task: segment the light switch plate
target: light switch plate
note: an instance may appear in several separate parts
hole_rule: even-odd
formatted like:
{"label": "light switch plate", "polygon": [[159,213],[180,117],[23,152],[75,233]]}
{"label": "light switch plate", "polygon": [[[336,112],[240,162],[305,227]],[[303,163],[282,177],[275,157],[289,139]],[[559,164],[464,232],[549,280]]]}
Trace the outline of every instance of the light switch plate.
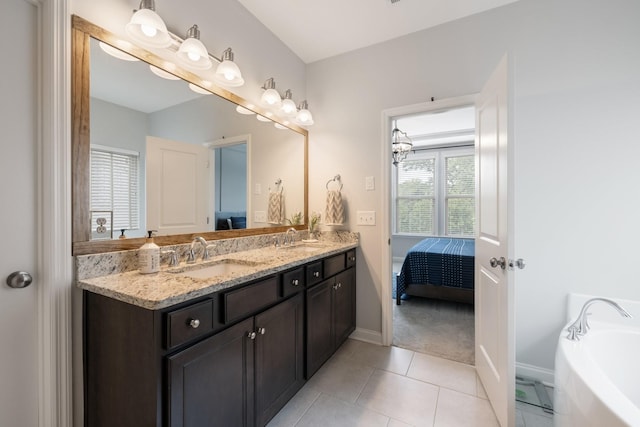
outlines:
{"label": "light switch plate", "polygon": [[266,221],[266,211],[255,211],[254,214],[254,222],[259,223],[265,223]]}
{"label": "light switch plate", "polygon": [[357,211],[357,225],[375,226],[375,211]]}
{"label": "light switch plate", "polygon": [[365,177],[365,190],[370,191],[376,190],[375,189],[375,180],[373,176],[369,176]]}
{"label": "light switch plate", "polygon": [[254,189],[254,194],[256,195],[260,195],[261,193],[261,185],[260,183],[256,183]]}

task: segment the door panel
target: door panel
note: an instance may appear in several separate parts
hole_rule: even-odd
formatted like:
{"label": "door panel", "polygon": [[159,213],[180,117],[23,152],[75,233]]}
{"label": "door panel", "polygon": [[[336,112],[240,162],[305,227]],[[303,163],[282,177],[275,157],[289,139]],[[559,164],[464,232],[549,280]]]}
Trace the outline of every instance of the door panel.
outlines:
{"label": "door panel", "polygon": [[160,235],[196,233],[207,229],[210,187],[209,183],[210,179],[208,170],[209,156],[207,147],[161,139],[154,137],[147,137],[147,162],[146,166],[147,230],[157,230]]}
{"label": "door panel", "polygon": [[[2,199],[4,203],[1,217],[5,226],[2,243],[4,247],[0,261],[0,311],[1,315],[0,330],[0,417],[0,426],[36,426],[38,422],[38,333],[37,329],[38,313],[37,299],[38,275],[36,270],[37,252],[36,156],[38,132],[38,65],[37,61],[39,32],[37,7],[25,0],[3,0],[0,4],[0,45],[6,58],[11,58],[11,66],[3,67],[3,75],[0,81],[0,126],[2,133],[0,140],[0,178]],[[33,277],[33,282],[28,288],[14,289],[6,285],[5,280],[13,271],[28,271]]]}
{"label": "door panel", "polygon": [[[506,264],[509,257],[508,188],[508,86],[507,61],[506,56],[500,63],[479,95],[476,104],[476,127],[477,219],[478,229],[476,243],[475,266],[476,287],[475,291],[476,359],[476,368],[500,424],[505,427],[515,424],[515,356],[513,307],[514,303],[511,274]],[[490,263],[493,258],[498,261],[503,260],[502,267],[498,262]]]}

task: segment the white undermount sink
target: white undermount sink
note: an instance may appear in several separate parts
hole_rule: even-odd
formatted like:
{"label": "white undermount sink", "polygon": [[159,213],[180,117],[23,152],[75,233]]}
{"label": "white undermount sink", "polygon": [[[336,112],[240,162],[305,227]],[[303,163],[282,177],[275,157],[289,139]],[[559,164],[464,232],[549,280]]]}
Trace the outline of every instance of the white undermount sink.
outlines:
{"label": "white undermount sink", "polygon": [[200,266],[195,266],[190,269],[179,271],[175,271],[176,274],[193,278],[200,279],[212,278],[213,277],[225,275],[237,275],[238,273],[242,273],[251,269],[260,264],[257,262],[241,261],[233,260],[221,260],[216,262],[207,264]]}

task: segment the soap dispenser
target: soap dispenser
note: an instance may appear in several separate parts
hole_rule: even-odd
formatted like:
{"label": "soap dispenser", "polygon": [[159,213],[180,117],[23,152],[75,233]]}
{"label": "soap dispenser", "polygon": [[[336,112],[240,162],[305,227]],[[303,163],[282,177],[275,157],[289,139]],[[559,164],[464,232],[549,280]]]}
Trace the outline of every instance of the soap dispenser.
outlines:
{"label": "soap dispenser", "polygon": [[160,251],[159,246],[155,244],[152,235],[155,230],[148,230],[148,237],[145,244],[138,250],[139,272],[145,274],[155,273],[159,271],[160,259]]}

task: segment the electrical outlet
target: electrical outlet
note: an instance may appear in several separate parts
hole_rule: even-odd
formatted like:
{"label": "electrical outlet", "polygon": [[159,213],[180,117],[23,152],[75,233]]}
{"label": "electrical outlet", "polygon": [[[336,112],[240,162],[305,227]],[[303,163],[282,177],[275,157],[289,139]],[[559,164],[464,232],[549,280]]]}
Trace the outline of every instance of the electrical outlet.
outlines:
{"label": "electrical outlet", "polygon": [[365,190],[370,191],[376,190],[375,189],[375,180],[373,176],[369,176],[365,177]]}
{"label": "electrical outlet", "polygon": [[266,221],[266,211],[255,211],[254,214],[254,222],[259,223],[265,223]]}
{"label": "electrical outlet", "polygon": [[357,211],[357,225],[375,226],[375,211]]}

